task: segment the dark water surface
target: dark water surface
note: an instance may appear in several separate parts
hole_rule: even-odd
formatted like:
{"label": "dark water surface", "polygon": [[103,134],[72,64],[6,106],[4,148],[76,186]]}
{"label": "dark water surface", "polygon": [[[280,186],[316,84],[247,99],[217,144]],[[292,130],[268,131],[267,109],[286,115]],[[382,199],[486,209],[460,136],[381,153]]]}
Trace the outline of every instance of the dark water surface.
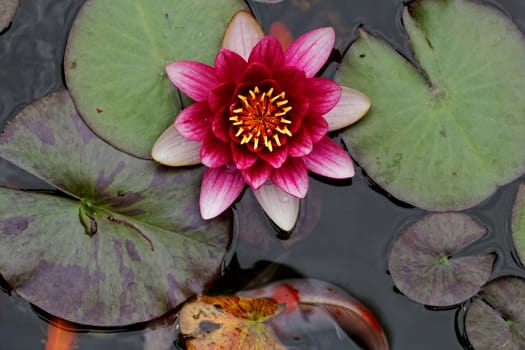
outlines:
{"label": "dark water surface", "polygon": [[[302,240],[280,241],[273,227],[252,205],[253,196],[247,191],[235,211],[241,218],[237,227],[238,232],[256,232],[256,238],[240,237],[231,265],[215,287],[217,291],[230,291],[250,283],[261,283],[272,278],[303,276],[326,280],[342,287],[373,310],[385,328],[393,350],[454,350],[467,349],[462,338],[462,308],[435,311],[411,301],[396,291],[387,270],[388,253],[394,237],[401,227],[424,215],[425,211],[399,202],[391,198],[369,180],[359,167],[353,181],[331,182],[316,178],[311,179],[311,192],[303,206]],[[22,0],[12,26],[0,36],[0,126],[14,116],[24,105],[51,92],[64,88],[62,63],[67,34],[76,12],[84,1],[78,0]],[[286,0],[281,5],[252,4],[254,11],[267,30],[274,21],[284,22],[295,36],[315,27],[333,25],[338,33],[336,48],[342,53],[353,39],[356,26],[361,25],[383,37],[406,56],[410,56],[400,17],[403,9],[403,0]],[[516,262],[510,229],[511,210],[519,181],[525,181],[524,175],[476,207],[466,211],[488,228],[488,236],[471,248],[476,252],[495,252],[498,256],[492,277],[509,274],[525,276]],[[47,325],[28,304],[16,297],[0,292],[0,350],[43,349]],[[142,349],[142,331],[133,330],[125,333],[97,333],[81,334],[78,343],[80,349]],[[35,189],[50,189],[47,185],[0,160],[0,183]],[[517,0],[484,0],[511,17],[521,30],[525,32],[525,2]],[[342,349],[358,348],[348,342],[337,342],[335,335],[313,334],[312,339],[297,343],[297,348]],[[257,217],[260,223],[253,223],[251,217]]]}

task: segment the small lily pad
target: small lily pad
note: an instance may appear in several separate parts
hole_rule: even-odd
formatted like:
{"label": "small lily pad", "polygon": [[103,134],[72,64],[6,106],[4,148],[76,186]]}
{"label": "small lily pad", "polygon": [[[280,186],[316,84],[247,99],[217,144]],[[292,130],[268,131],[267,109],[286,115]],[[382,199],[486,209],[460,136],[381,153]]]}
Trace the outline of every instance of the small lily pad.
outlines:
{"label": "small lily pad", "polygon": [[522,95],[525,90],[525,41],[523,35],[510,20],[494,8],[467,0],[423,0],[410,2],[403,14],[403,20],[417,63],[415,67],[383,41],[372,35],[362,31],[345,56],[336,78],[341,84],[358,89],[370,97],[373,106],[366,118],[342,133],[351,153],[372,179],[397,198],[419,207],[435,211],[458,210],[473,206],[489,196],[500,186],[509,182],[525,172],[525,102]]}
{"label": "small lily pad", "polygon": [[202,172],[202,168],[184,169],[165,168],[152,161],[135,158],[113,148],[95,136],[79,117],[67,92],[60,92],[36,101],[22,110],[6,128],[0,139],[0,156],[53,185],[69,196],[59,196],[0,188],[0,272],[19,295],[50,313],[70,321],[101,326],[128,324],[150,320],[161,315],[203,289],[216,275],[230,240],[231,224],[229,216],[212,222],[201,219],[198,206],[198,195]]}
{"label": "small lily pad", "polygon": [[186,346],[188,350],[217,349],[242,350],[246,349],[259,350],[282,350],[286,349],[276,337],[271,328],[265,325],[267,321],[281,312],[282,308],[277,302],[269,298],[247,298],[235,296],[202,296],[193,301],[185,304],[180,313],[180,329],[182,334],[186,339]]}
{"label": "small lily pad", "polygon": [[433,213],[425,216],[403,229],[392,248],[389,259],[389,269],[396,287],[409,298],[423,304],[435,306],[451,306],[467,300],[478,292],[481,286],[488,281],[495,258],[493,254],[470,256],[455,256],[461,249],[482,238],[486,234],[486,229],[469,216],[462,213]]}
{"label": "small lily pad", "polygon": [[19,5],[19,0],[4,0],[0,1],[0,32],[1,32],[6,28],[9,26],[13,17],[14,16]]}
{"label": "small lily pad", "polygon": [[512,217],[512,229],[515,246],[522,264],[525,264],[525,184],[520,184],[516,198],[515,203],[513,210]]}
{"label": "small lily pad", "polygon": [[165,74],[165,65],[176,60],[193,60],[211,64],[220,46],[224,29],[235,12],[245,8],[243,0],[180,0],[176,1],[160,0],[112,0],[87,0],[80,11],[71,30],[68,41],[64,66],[67,84],[76,106],[88,125],[101,137],[116,147],[139,157],[149,158],[152,147],[157,138],[173,121],[180,108],[179,96]]}
{"label": "small lily pad", "polygon": [[465,325],[468,338],[474,349],[479,350],[495,350],[494,349],[517,350],[525,348],[525,280],[515,277],[501,277],[491,282],[482,288],[479,294],[479,297],[475,298],[467,311],[465,318]]}

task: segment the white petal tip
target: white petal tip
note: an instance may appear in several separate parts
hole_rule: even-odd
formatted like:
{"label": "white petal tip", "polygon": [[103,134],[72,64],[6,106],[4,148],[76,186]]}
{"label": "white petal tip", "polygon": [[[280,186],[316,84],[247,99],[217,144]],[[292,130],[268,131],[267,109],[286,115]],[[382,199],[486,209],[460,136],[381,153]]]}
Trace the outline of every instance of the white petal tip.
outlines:
{"label": "white petal tip", "polygon": [[221,47],[229,49],[237,53],[247,60],[251,51],[256,44],[264,37],[264,33],[261,27],[253,16],[248,11],[238,11],[232,18],[225,31]]}
{"label": "white petal tip", "polygon": [[280,228],[285,231],[291,231],[295,226],[298,216],[300,199],[290,195],[271,182],[268,182],[259,189],[254,192],[256,198],[262,208],[271,220]]}
{"label": "white petal tip", "polygon": [[175,128],[174,126],[171,126],[165,130],[153,146],[151,154],[154,160],[161,164],[171,166],[183,166],[199,164],[200,160],[199,152],[200,148],[200,142],[188,140],[181,136]]}
{"label": "white petal tip", "polygon": [[209,220],[214,218],[221,214],[220,213],[216,213],[212,211],[207,211],[209,210],[203,209],[201,206],[201,217],[205,220]]}
{"label": "white petal tip", "polygon": [[331,131],[343,128],[355,123],[367,114],[371,107],[371,101],[369,97],[362,93],[354,89],[342,86],[342,93],[340,101],[331,111],[324,116],[329,125],[329,130]]}

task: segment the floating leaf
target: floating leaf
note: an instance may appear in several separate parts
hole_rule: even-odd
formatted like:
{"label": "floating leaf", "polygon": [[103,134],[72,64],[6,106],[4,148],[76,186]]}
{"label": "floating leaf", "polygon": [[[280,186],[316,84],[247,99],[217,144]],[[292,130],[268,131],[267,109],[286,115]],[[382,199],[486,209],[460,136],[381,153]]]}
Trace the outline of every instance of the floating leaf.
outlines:
{"label": "floating leaf", "polygon": [[419,66],[414,67],[385,43],[372,35],[362,32],[347,53],[338,73],[337,80],[344,85],[358,89],[370,97],[373,106],[367,117],[357,124],[343,132],[343,137],[353,155],[373,180],[399,199],[430,210],[457,210],[473,206],[489,196],[498,187],[516,178],[525,171],[525,100],[522,95],[525,90],[525,48],[523,36],[513,23],[496,9],[466,0],[421,0],[410,3],[403,15],[403,22]]}
{"label": "floating leaf", "polygon": [[512,228],[513,236],[516,248],[522,264],[525,264],[525,184],[520,184],[516,198],[515,204],[513,209],[512,220]]}
{"label": "floating leaf", "polygon": [[309,331],[319,331],[328,326],[340,330],[350,336],[357,338],[371,350],[388,350],[389,346],[386,336],[381,325],[372,312],[356,299],[340,288],[330,283],[315,279],[289,279],[271,283],[261,288],[239,292],[238,295],[246,297],[266,297],[286,306],[286,311],[268,322],[283,341],[285,337],[296,341]]}
{"label": "floating leaf", "polygon": [[183,336],[187,339],[186,344],[187,350],[198,349],[218,349],[241,350],[247,349],[260,350],[282,350],[286,349],[275,336],[271,328],[264,323],[283,310],[277,302],[269,298],[247,298],[235,296],[218,296],[214,297],[202,296],[193,301],[185,304],[180,313],[180,329]]}
{"label": "floating leaf", "polygon": [[142,158],[150,158],[151,148],[158,137],[173,121],[180,108],[179,98],[175,89],[165,74],[165,64],[175,60],[192,60],[211,64],[221,44],[222,34],[226,25],[236,11],[245,8],[244,2],[240,0],[194,0],[190,1],[146,0],[127,1],[87,0],[75,21],[69,37],[65,60],[66,80],[76,106],[88,125],[100,136],[118,148]]}
{"label": "floating leaf", "polygon": [[19,5],[19,0],[3,0],[1,1],[0,2],[0,32],[2,31],[9,26],[13,17],[14,16]]}
{"label": "floating leaf", "polygon": [[491,282],[482,288],[478,296],[472,303],[467,311],[465,318],[465,325],[468,338],[470,342],[476,350],[493,350],[497,349],[512,350],[525,349],[525,280],[515,277],[501,277]]}
{"label": "floating leaf", "polygon": [[389,270],[398,289],[410,298],[420,303],[436,306],[451,306],[464,301],[476,294],[482,285],[487,282],[490,276],[495,257],[493,254],[470,256],[455,256],[461,249],[483,237],[487,230],[465,213],[436,213],[427,215],[405,228],[392,247],[389,260]]}
{"label": "floating leaf", "polygon": [[203,169],[167,169],[151,161],[138,159],[118,151],[96,137],[80,119],[67,92],[61,92],[44,98],[26,107],[6,128],[0,140],[0,156],[54,185],[72,198],[0,188],[0,272],[20,295],[50,313],[68,320],[85,324],[118,325],[145,321],[159,316],[204,288],[217,272],[230,238],[231,222],[226,218],[214,221],[201,220],[198,205],[198,191]]}

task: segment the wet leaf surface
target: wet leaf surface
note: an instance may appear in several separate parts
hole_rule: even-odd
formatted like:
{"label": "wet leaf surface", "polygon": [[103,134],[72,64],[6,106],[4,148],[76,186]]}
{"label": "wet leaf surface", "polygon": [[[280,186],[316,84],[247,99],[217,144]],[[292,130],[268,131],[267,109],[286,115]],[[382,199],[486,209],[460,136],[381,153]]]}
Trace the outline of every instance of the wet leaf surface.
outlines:
{"label": "wet leaf surface", "polygon": [[14,16],[19,5],[19,0],[4,0],[0,1],[0,32],[1,32],[6,28],[9,26],[13,17]]}
{"label": "wet leaf surface", "polygon": [[461,249],[482,238],[487,230],[465,213],[435,213],[426,215],[403,229],[392,248],[389,259],[389,270],[396,287],[409,298],[423,304],[435,306],[450,306],[463,302],[477,293],[482,285],[488,281],[495,258],[493,254],[469,256],[456,256]]}
{"label": "wet leaf surface", "polygon": [[241,350],[247,349],[260,350],[282,350],[286,349],[275,336],[272,330],[264,323],[281,312],[282,308],[277,302],[269,298],[247,298],[235,296],[202,296],[193,301],[185,304],[180,313],[180,327],[182,335],[186,338],[186,345],[188,350],[197,349],[218,349]]}
{"label": "wet leaf surface", "polygon": [[516,249],[521,260],[522,265],[525,265],[525,184],[520,184],[516,198],[513,210],[512,217],[512,227],[514,242]]}
{"label": "wet leaf surface", "polygon": [[71,31],[66,52],[65,65],[66,80],[78,110],[89,126],[100,136],[118,148],[143,158],[150,158],[151,148],[158,137],[173,121],[180,108],[178,93],[165,75],[165,65],[176,60],[192,60],[212,64],[216,53],[220,47],[224,28],[235,12],[245,7],[243,0],[189,1],[145,0],[133,1],[121,0],[108,2],[104,0],[88,0],[80,11]]}
{"label": "wet leaf surface", "polygon": [[58,196],[0,188],[0,272],[16,291],[27,300],[52,314],[70,321],[95,325],[120,325],[146,321],[161,315],[204,288],[216,275],[230,240],[231,223],[228,216],[212,221],[201,220],[198,205],[198,191],[202,175],[202,169],[167,169],[153,162],[132,157],[113,148],[95,136],[78,116],[67,92],[60,92],[41,99],[23,109],[5,129],[0,139],[0,156],[51,184],[70,196]]}
{"label": "wet leaf surface", "polygon": [[351,153],[372,179],[397,198],[425,209],[442,211],[468,208],[488,197],[500,186],[516,178],[525,171],[525,100],[521,97],[525,87],[525,52],[524,37],[511,21],[496,9],[467,0],[448,1],[424,0],[411,2],[403,13],[403,20],[418,66],[411,64],[383,41],[363,30],[347,53],[337,75],[337,80],[368,95],[372,102],[372,109],[362,121],[342,133]]}
{"label": "wet leaf surface", "polygon": [[513,350],[517,350],[525,348],[525,280],[515,277],[501,277],[491,282],[482,288],[479,294],[479,297],[475,298],[467,311],[465,319],[467,336],[470,342],[476,350],[492,350],[496,349]]}

